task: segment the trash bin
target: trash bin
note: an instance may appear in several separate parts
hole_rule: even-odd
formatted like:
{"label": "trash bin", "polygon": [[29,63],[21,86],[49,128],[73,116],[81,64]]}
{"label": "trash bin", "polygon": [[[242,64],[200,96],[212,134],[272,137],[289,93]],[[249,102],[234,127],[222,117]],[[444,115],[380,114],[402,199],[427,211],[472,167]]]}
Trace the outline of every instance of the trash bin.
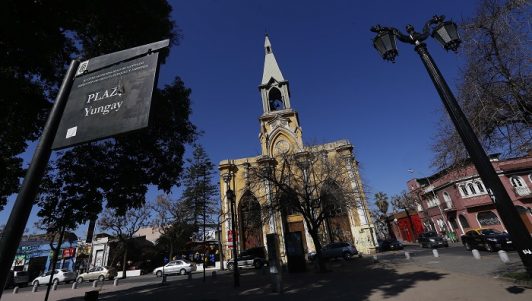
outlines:
{"label": "trash bin", "polygon": [[97,301],[99,296],[99,291],[95,290],[91,291],[85,292],[84,300],[87,301]]}

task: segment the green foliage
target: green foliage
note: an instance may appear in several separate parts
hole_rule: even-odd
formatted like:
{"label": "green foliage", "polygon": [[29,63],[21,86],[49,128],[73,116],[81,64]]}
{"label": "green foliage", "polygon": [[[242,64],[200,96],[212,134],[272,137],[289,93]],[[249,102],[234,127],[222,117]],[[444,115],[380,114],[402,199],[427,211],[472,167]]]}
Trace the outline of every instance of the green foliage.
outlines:
{"label": "green foliage", "polygon": [[201,145],[195,143],[192,158],[188,159],[188,165],[185,171],[183,179],[183,184],[185,188],[182,197],[185,202],[186,206],[192,213],[192,220],[195,226],[203,223],[204,211],[207,222],[213,222],[210,217],[218,212],[216,196],[219,188],[212,183],[212,178],[214,174],[214,166],[204,149]]}
{"label": "green foliage", "polygon": [[[51,1],[41,0],[4,0],[0,5],[0,82],[3,88],[0,97],[0,145],[0,207],[0,211],[5,204],[8,196],[18,191],[19,180],[23,175],[22,160],[16,156],[26,150],[28,141],[36,140],[40,136],[43,126],[69,62],[73,58],[88,58],[168,38],[177,46],[180,35],[179,30],[170,18],[171,6],[164,0],[118,0],[114,1],[94,0],[69,1],[63,0]],[[175,183],[167,177],[158,182],[166,189]],[[177,119],[184,116],[188,123],[188,109],[183,115],[175,115]],[[161,56],[163,62],[168,53],[165,51]],[[181,85],[174,85],[178,90]]]}

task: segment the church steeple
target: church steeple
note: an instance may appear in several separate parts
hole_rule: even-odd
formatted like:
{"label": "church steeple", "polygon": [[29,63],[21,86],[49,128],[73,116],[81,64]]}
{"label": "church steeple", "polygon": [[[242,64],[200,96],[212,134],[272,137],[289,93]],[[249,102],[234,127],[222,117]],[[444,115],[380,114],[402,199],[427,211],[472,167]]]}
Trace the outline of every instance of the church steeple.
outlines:
{"label": "church steeple", "polygon": [[268,35],[266,35],[264,44],[265,56],[263,74],[262,80],[259,88],[261,92],[261,96],[263,101],[263,111],[265,115],[271,112],[290,109],[290,96],[288,82],[284,78],[275,58]]}
{"label": "church steeple", "polygon": [[287,80],[285,80],[275,58],[268,35],[266,35],[264,45],[265,55],[263,76],[259,88],[261,95],[263,107],[263,113],[260,118],[261,126],[261,131],[259,137],[261,142],[262,154],[269,156],[275,156],[287,151],[294,152],[299,151],[303,149],[302,136],[302,131],[299,122],[297,112],[291,110],[289,85]]}

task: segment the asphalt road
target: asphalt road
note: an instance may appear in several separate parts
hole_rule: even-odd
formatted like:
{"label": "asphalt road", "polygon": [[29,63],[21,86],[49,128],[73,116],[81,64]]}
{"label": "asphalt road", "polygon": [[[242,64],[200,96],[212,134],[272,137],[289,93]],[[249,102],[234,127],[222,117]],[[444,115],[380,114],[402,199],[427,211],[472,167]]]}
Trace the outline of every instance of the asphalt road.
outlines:
{"label": "asphalt road", "polygon": [[439,257],[435,257],[433,253],[433,249],[425,248],[421,248],[418,246],[407,246],[404,250],[398,251],[389,251],[377,254],[379,260],[383,262],[404,263],[408,261],[405,256],[405,252],[409,252],[410,256],[410,262],[424,267],[440,269],[447,271],[471,275],[486,276],[497,278],[509,270],[514,270],[522,266],[518,254],[514,251],[507,252],[510,261],[507,264],[502,262],[497,252],[490,253],[490,252],[479,250],[481,257],[480,261],[474,258],[471,251],[467,251],[461,244],[456,243],[447,248],[437,248]]}

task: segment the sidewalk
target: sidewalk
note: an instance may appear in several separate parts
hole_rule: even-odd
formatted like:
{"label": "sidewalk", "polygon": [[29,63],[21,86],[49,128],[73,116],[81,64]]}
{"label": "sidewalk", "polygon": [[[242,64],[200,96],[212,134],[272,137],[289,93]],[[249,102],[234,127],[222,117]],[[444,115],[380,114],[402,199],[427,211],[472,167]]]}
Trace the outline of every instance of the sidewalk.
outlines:
{"label": "sidewalk", "polygon": [[[100,300],[135,301],[155,299],[164,300],[189,300],[193,301],[218,300],[303,300],[307,301],[318,300],[334,301],[339,300],[383,300],[387,299],[404,300],[532,300],[532,290],[505,281],[484,277],[452,273],[418,266],[414,264],[373,263],[372,258],[358,258],[348,262],[336,261],[329,263],[330,272],[320,273],[313,271],[297,274],[283,274],[283,294],[272,292],[270,275],[260,270],[243,270],[240,278],[241,286],[237,290],[233,286],[233,274],[220,272],[214,280],[210,274],[205,284],[197,273],[193,280],[174,281],[164,287],[159,284],[147,284],[135,287],[127,284],[114,288],[108,287],[100,293]],[[72,295],[59,296],[67,291],[57,291],[50,300],[83,300],[83,297],[72,298]],[[14,296],[6,293],[1,301],[24,301],[43,300],[30,298],[11,298]]]}

